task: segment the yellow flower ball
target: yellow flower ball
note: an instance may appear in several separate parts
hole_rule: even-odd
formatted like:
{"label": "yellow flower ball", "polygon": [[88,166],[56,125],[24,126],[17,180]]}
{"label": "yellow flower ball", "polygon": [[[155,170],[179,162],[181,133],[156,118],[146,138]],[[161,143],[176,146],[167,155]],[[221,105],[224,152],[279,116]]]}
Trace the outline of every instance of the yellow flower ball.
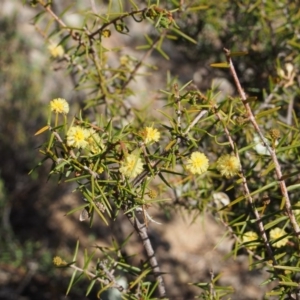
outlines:
{"label": "yellow flower ball", "polygon": [[205,154],[204,154],[200,152],[193,152],[187,162],[186,169],[192,173],[193,174],[199,174],[199,175],[207,171],[209,166],[209,161]]}
{"label": "yellow flower ball", "polygon": [[142,130],[142,134],[145,144],[150,144],[156,142],[158,142],[160,138],[160,132],[155,128],[151,127],[147,127]]}
{"label": "yellow flower ball", "polygon": [[238,174],[238,173],[240,169],[240,164],[238,159],[234,156],[233,156],[226,154],[227,155],[223,155],[218,159],[216,167],[218,169],[222,176],[224,176],[227,178],[233,177],[234,175]]}
{"label": "yellow flower ball", "polygon": [[255,250],[259,244],[258,242],[252,242],[258,240],[258,236],[256,232],[252,231],[245,232],[242,238],[242,242],[247,244],[244,246],[246,247],[250,250]]}
{"label": "yellow flower ball", "polygon": [[69,111],[69,105],[65,99],[61,98],[58,98],[54,99],[50,102],[50,106],[51,110],[52,111],[56,113],[67,114]]}
{"label": "yellow flower ball", "polygon": [[[278,239],[287,234],[284,230],[278,227],[276,227],[270,231],[270,240],[273,241],[277,240]],[[286,245],[288,241],[288,237],[286,237],[272,244],[274,247],[278,248],[282,247]]]}
{"label": "yellow flower ball", "polygon": [[61,257],[57,256],[56,255],[53,259],[53,263],[55,266],[59,266],[66,265],[66,263]]}
{"label": "yellow flower ball", "polygon": [[78,126],[73,126],[68,130],[67,137],[67,145],[73,147],[77,148],[81,148],[83,149],[87,147],[88,145],[88,139],[90,135],[89,131],[86,129],[82,127]]}
{"label": "yellow flower ball", "polygon": [[143,170],[143,164],[141,160],[138,155],[133,154],[129,154],[131,155],[127,155],[125,159],[121,164],[120,171],[124,176],[131,178],[133,178],[140,174]]}
{"label": "yellow flower ball", "polygon": [[111,31],[108,29],[106,29],[102,31],[101,34],[103,37],[107,38],[111,36]]}
{"label": "yellow flower ball", "polygon": [[57,45],[52,44],[48,46],[48,49],[52,57],[57,58],[62,58],[64,54],[64,48],[60,45],[57,46]]}

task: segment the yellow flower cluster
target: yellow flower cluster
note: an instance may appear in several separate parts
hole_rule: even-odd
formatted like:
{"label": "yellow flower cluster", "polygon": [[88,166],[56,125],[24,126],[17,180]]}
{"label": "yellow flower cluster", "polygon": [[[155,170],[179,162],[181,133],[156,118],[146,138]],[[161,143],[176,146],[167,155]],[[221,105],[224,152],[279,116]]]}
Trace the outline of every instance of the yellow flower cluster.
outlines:
{"label": "yellow flower cluster", "polygon": [[85,148],[87,147],[88,143],[87,139],[89,138],[89,131],[86,129],[80,126],[73,126],[68,130],[67,137],[67,145],[71,147],[80,148],[84,149]]}
{"label": "yellow flower cluster", "polygon": [[141,133],[144,140],[145,144],[150,144],[156,142],[158,142],[160,138],[160,132],[155,128],[151,127],[147,127],[143,129]]}
{"label": "yellow flower cluster", "polygon": [[227,155],[222,155],[217,161],[217,168],[221,174],[221,175],[226,177],[227,178],[233,177],[234,175],[238,174],[238,173],[240,169],[240,164],[238,159],[234,156],[233,156],[226,154]]}
{"label": "yellow flower cluster", "polygon": [[131,178],[133,178],[140,174],[143,170],[143,164],[141,160],[138,155],[132,154],[130,154],[126,156],[125,161],[121,162],[120,172],[125,176]]}
{"label": "yellow flower cluster", "polygon": [[69,111],[69,105],[65,99],[61,98],[55,98],[57,99],[53,99],[50,103],[50,107],[51,111],[52,111],[58,114],[59,113],[63,114],[67,114]]}
{"label": "yellow flower cluster", "polygon": [[119,60],[121,65],[124,66],[125,66],[129,63],[129,59],[128,56],[124,55],[122,56],[121,56]]}
{"label": "yellow flower cluster", "polygon": [[106,29],[102,31],[101,34],[103,37],[107,38],[111,36],[111,31],[107,29]]}
{"label": "yellow flower cluster", "polygon": [[192,153],[190,159],[188,159],[186,167],[186,169],[192,173],[193,174],[199,174],[199,175],[207,171],[209,166],[209,161],[205,154],[197,151]]}
{"label": "yellow flower cluster", "polygon": [[53,258],[53,264],[56,266],[60,266],[68,264],[61,258],[62,257],[56,256]]}
{"label": "yellow flower cluster", "polygon": [[258,236],[256,232],[252,231],[245,232],[242,238],[242,242],[246,244],[245,247],[246,247],[250,250],[255,250],[259,244],[257,241],[258,240]]}
{"label": "yellow flower cluster", "polygon": [[52,44],[48,46],[48,49],[52,57],[57,58],[62,58],[64,54],[64,48],[60,45],[57,46],[57,45]]}
{"label": "yellow flower cluster", "polygon": [[92,153],[93,154],[102,153],[105,148],[103,142],[100,137],[95,130],[91,128],[89,129],[84,128],[80,126],[73,126],[68,130],[67,137],[67,145],[71,147],[77,148],[86,149]]}
{"label": "yellow flower cluster", "polygon": [[157,192],[155,190],[151,189],[151,191],[150,189],[148,195],[151,199],[155,199],[157,196]]}
{"label": "yellow flower cluster", "polygon": [[275,247],[278,248],[285,246],[288,242],[288,237],[287,237],[280,239],[282,237],[287,234],[284,230],[278,227],[276,227],[270,231],[270,239],[271,241],[275,241],[279,239],[281,240],[271,244]]}

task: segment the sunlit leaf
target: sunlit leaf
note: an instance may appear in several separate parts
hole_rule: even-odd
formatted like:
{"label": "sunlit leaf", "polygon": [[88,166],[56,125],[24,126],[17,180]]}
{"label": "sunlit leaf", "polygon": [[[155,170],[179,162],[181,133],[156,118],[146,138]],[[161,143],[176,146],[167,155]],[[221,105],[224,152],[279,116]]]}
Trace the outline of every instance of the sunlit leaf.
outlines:
{"label": "sunlit leaf", "polygon": [[227,62],[224,62],[220,63],[214,63],[210,64],[211,67],[218,68],[229,68],[229,64]]}
{"label": "sunlit leaf", "polygon": [[51,126],[47,125],[43,127],[34,134],[35,136],[40,134],[48,130],[50,127]]}

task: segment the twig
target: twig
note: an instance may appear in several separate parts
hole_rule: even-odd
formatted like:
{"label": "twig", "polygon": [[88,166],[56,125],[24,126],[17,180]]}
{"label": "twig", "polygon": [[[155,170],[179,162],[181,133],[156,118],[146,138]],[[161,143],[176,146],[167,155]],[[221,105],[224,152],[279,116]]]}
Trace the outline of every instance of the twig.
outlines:
{"label": "twig", "polygon": [[214,273],[212,269],[210,271],[210,279],[209,288],[210,296],[214,298],[216,297],[216,294],[214,288],[214,281],[213,283],[214,277]]}
{"label": "twig", "polygon": [[163,278],[161,274],[159,266],[151,243],[148,234],[147,229],[145,224],[140,223],[136,216],[133,218],[129,218],[129,220],[142,240],[144,247],[145,250],[154,274],[158,282],[158,290],[160,298],[164,298],[166,294],[165,286]]}
{"label": "twig", "polygon": [[77,39],[75,34],[74,33],[71,29],[67,28],[67,25],[54,13],[49,4],[50,3],[44,3],[44,1],[40,0],[38,1],[41,5],[60,25],[62,27],[68,30],[73,38],[76,39]]}
{"label": "twig", "polygon": [[[120,285],[114,280],[110,281],[106,279],[103,279],[99,277],[95,274],[89,271],[83,269],[72,264],[70,267],[78,271],[82,272],[87,275],[88,275],[95,280],[99,281],[100,282],[105,285],[110,285],[110,287],[118,289],[120,292],[124,293],[128,292],[124,287]],[[110,272],[109,274],[111,275]]]}
{"label": "twig", "polygon": [[124,91],[126,87],[134,77],[134,75],[135,75],[142,64],[151,54],[160,40],[161,40],[162,36],[165,36],[167,32],[165,30],[163,34],[158,36],[157,38],[153,43],[150,48],[143,56],[131,72],[129,77],[128,78],[123,84],[121,89]]}
{"label": "twig", "polygon": [[208,111],[209,110],[201,110],[196,116],[195,118],[190,124],[186,130],[185,129],[184,135],[187,135],[188,133],[197,123]]}
{"label": "twig", "polygon": [[246,178],[243,171],[241,161],[238,152],[235,148],[234,142],[226,125],[222,123],[222,120],[220,115],[217,111],[217,109],[215,109],[215,114],[216,116],[223,125],[224,130],[232,149],[235,153],[235,157],[238,159],[240,166],[240,171],[244,193],[246,197],[246,198],[250,204],[256,219],[259,230],[269,256],[272,260],[274,265],[277,265],[277,262],[275,258],[266,233],[263,222],[262,221],[259,213],[255,205],[248,186]]}
{"label": "twig", "polygon": [[262,142],[269,152],[274,164],[276,176],[278,181],[285,204],[286,212],[287,213],[295,233],[298,239],[300,239],[300,229],[294,214],[292,208],[289,196],[285,182],[283,178],[280,165],[277,158],[275,150],[267,143],[256,121],[250,106],[247,100],[247,96],[242,88],[234,67],[229,50],[224,48],[224,50],[230,70],[242,101],[247,111],[248,117],[254,128],[258,134]]}
{"label": "twig", "polygon": [[178,84],[176,84],[178,83],[174,84],[173,89],[174,87],[174,93],[175,103],[178,105],[176,113],[177,115],[177,126],[180,132],[181,130],[181,114],[182,116],[181,108],[181,104],[180,99],[181,101],[178,89]]}
{"label": "twig", "polygon": [[[84,28],[84,31],[89,40],[90,53],[94,64],[95,64],[99,79],[99,83],[101,90],[105,96],[107,93],[106,87],[103,83],[104,81],[101,73],[101,69],[102,67],[98,55],[95,54],[98,53],[93,43],[94,39],[90,32],[89,32],[87,28]],[[68,31],[71,37],[76,41],[77,41],[79,46],[81,46],[86,47],[85,43],[82,41],[80,36],[73,30],[68,28],[68,27],[61,18],[54,13],[50,6],[50,5],[44,3],[44,1],[40,0],[39,1],[40,5],[54,18],[59,25],[67,31]],[[73,63],[71,59],[67,57],[66,58],[67,60],[72,62]]]}
{"label": "twig", "polygon": [[112,24],[114,24],[119,21],[121,21],[125,18],[129,16],[133,16],[138,14],[142,14],[148,10],[148,8],[146,8],[144,9],[135,11],[131,11],[130,13],[127,12],[120,16],[115,18],[108,22],[103,24],[100,28],[93,32],[89,34],[89,38],[93,38],[98,34],[102,32],[105,28]]}
{"label": "twig", "polygon": [[136,211],[139,212],[143,212],[146,219],[145,220],[145,224],[147,220],[148,220],[156,224],[161,225],[162,223],[155,221],[149,214],[146,210],[139,206],[139,207],[136,208]]}
{"label": "twig", "polygon": [[287,124],[291,126],[292,125],[293,115],[294,99],[295,101],[294,97],[292,97],[289,102],[288,107],[286,121]]}
{"label": "twig", "polygon": [[[109,280],[111,282],[116,286],[120,286],[117,288],[120,292],[124,292],[125,288],[121,286],[117,283],[117,281],[114,276],[114,273],[115,269],[111,270],[113,271],[108,270],[108,269],[105,262],[103,261],[98,264],[99,266],[103,271],[106,275],[106,276]],[[115,268],[117,264],[115,261],[113,268]]]}

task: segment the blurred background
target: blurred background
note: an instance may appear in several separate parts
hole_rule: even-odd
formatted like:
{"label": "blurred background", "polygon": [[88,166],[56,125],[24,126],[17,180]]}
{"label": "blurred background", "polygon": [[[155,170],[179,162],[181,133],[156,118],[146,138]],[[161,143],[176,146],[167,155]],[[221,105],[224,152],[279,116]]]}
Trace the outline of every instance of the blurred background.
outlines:
{"label": "blurred background", "polygon": [[[47,176],[50,166],[47,162],[29,175],[30,170],[37,166],[42,158],[37,149],[44,139],[33,134],[47,123],[49,101],[60,96],[70,101],[73,112],[82,106],[85,94],[74,89],[76,78],[71,74],[67,75],[61,64],[51,58],[43,36],[34,26],[32,19],[40,10],[16,0],[2,0],[0,4],[0,194],[0,299],[95,299],[95,294],[83,297],[86,286],[84,282],[76,286],[66,298],[65,294],[71,273],[53,267],[52,260],[56,254],[70,259],[78,238],[83,247],[99,244],[103,246],[111,244],[112,237],[119,241],[133,230],[124,220],[120,229],[112,225],[109,231],[99,222],[90,231],[88,223],[78,222],[78,215],[64,216],[67,212],[81,203],[82,199],[72,191],[72,187]],[[197,46],[182,39],[165,43],[164,50],[170,57],[169,62],[156,53],[151,58],[151,62],[161,67],[160,72],[155,72],[142,84],[159,88],[166,82],[166,71],[170,70],[182,84],[190,80],[203,92],[212,87],[224,94],[237,95],[228,69],[214,69],[210,67],[211,63],[224,61],[223,47],[235,51],[247,51],[249,55],[235,58],[237,70],[246,93],[262,101],[272,93],[283,102],[282,118],[286,117],[284,107],[292,100],[299,118],[300,105],[299,96],[300,3],[296,1],[213,1],[160,1],[160,6],[171,9],[177,2],[181,2],[183,11],[190,5],[208,5],[207,9],[183,16],[180,11],[173,16],[182,30],[197,41]],[[209,271],[211,267],[218,272],[225,269],[224,284],[233,285],[236,291],[232,299],[260,299],[264,289],[258,286],[266,275],[248,271],[247,258],[240,257],[234,265],[223,258],[231,246],[230,239],[224,248],[213,248],[222,236],[223,230],[209,218],[205,226],[201,222],[191,225],[185,211],[168,219],[154,211],[155,217],[164,222],[164,226],[155,226],[149,231],[164,271],[173,275],[166,275],[167,288],[172,291],[172,299],[192,299],[200,291],[186,285],[187,280],[200,281],[209,280]],[[123,45],[127,51],[138,52],[134,49],[143,39],[143,30],[149,30],[146,25],[132,23],[133,28],[130,35],[110,42]],[[73,2],[74,10],[88,7],[94,3],[99,12],[107,6],[107,1],[54,1],[53,9],[59,12]],[[283,90],[278,73],[279,68],[284,71],[287,63],[291,64],[296,75],[292,84]],[[128,251],[134,253],[140,245],[136,240]],[[70,13],[67,17],[74,22],[79,21]],[[118,299],[108,294],[106,299]],[[198,234],[200,225],[203,233]],[[129,1],[125,1],[129,8]]]}

